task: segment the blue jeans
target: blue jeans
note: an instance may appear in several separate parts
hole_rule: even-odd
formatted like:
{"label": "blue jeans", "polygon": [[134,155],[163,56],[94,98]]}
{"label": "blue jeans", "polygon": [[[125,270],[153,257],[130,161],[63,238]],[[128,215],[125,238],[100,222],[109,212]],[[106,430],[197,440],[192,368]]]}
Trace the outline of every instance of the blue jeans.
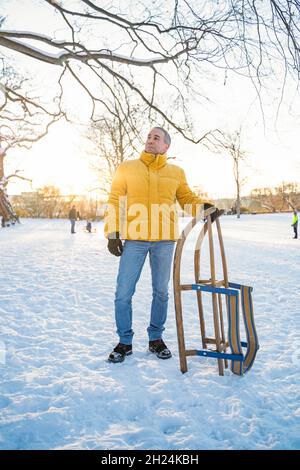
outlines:
{"label": "blue jeans", "polygon": [[70,219],[71,225],[71,233],[74,233],[75,231],[75,224],[76,220],[74,219]]}
{"label": "blue jeans", "polygon": [[152,299],[150,324],[147,330],[150,341],[160,339],[164,330],[164,326],[167,317],[168,301],[168,288],[175,241],[162,241],[154,242],[125,240],[124,249],[120,260],[115,297],[115,317],[118,335],[121,343],[126,344],[132,344],[133,333],[132,326],[132,298],[148,253],[149,252],[152,281]]}

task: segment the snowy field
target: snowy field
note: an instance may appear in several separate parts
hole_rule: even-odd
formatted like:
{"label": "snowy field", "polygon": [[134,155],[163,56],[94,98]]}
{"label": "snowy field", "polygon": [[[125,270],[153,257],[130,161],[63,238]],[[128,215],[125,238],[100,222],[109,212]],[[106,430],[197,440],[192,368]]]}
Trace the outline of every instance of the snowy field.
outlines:
{"label": "snowy field", "polygon": [[[103,223],[97,224],[97,233],[84,233],[84,222],[77,222],[75,236],[69,233],[69,220],[23,220],[21,225],[0,230],[0,449],[300,449],[300,315],[299,266],[300,240],[292,240],[291,214],[244,216],[239,220],[230,216],[221,218],[230,280],[253,286],[255,316],[260,348],[253,369],[244,377],[233,376],[228,369],[224,377],[218,377],[216,360],[196,357],[188,359],[189,372],[182,376],[179,366],[172,287],[171,283],[169,313],[164,339],[173,353],[173,358],[164,362],[147,352],[147,329],[151,302],[150,272],[147,260],[134,299],[134,354],[122,364],[110,364],[105,360],[116,342],[113,305],[118,259],[109,254],[103,234]],[[184,292],[184,314],[187,348],[201,348],[195,292]],[[192,250],[189,243],[184,255],[183,281],[193,282]],[[210,329],[210,304],[205,302],[208,325]]]}

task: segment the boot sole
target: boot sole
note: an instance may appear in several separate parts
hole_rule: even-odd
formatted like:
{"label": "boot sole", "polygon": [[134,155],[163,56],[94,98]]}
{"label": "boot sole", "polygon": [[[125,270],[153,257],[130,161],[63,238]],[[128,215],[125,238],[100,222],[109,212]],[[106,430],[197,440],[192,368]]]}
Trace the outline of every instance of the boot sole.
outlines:
{"label": "boot sole", "polygon": [[151,350],[149,347],[149,352],[150,352],[156,355],[157,358],[164,360],[170,359],[172,356],[172,354],[169,354],[171,355],[166,357],[160,356],[159,357],[159,352],[158,354],[155,350]]}

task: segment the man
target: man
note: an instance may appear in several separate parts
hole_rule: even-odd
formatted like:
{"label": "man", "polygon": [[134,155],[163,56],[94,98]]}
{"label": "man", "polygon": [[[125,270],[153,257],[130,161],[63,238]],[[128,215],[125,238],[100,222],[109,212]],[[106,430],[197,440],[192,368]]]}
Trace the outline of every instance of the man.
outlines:
{"label": "man", "polygon": [[295,209],[293,212],[294,216],[293,217],[292,226],[294,230],[294,237],[292,238],[297,239],[298,237],[298,217],[297,212]]}
{"label": "man", "polygon": [[[168,286],[175,242],[178,236],[176,201],[193,216],[201,210],[212,207],[211,203],[196,196],[190,189],[186,181],[184,172],[180,167],[168,163],[166,154],[171,142],[170,136],[163,128],[155,127],[150,131],[145,145],[145,149],[137,160],[126,161],[120,164],[113,179],[106,215],[105,235],[108,239],[108,250],[116,256],[121,256],[119,266],[115,296],[115,317],[119,342],[107,359],[114,363],[122,362],[126,356],[132,354],[132,298],[146,258],[149,252],[152,281],[152,300],[150,322],[147,330],[149,338],[149,350],[161,359],[171,358],[171,353],[162,339],[162,335],[167,316],[168,300]],[[122,238],[126,241],[123,247]]]}
{"label": "man", "polygon": [[73,205],[71,210],[69,212],[69,219],[71,223],[71,232],[72,234],[76,233],[75,230],[75,224],[77,217],[77,212],[75,206]]}

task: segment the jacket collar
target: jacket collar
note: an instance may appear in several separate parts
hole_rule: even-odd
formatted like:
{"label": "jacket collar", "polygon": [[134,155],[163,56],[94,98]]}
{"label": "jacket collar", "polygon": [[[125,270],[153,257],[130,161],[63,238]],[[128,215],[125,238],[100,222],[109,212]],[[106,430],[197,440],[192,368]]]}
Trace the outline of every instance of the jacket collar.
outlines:
{"label": "jacket collar", "polygon": [[152,169],[158,170],[159,169],[165,166],[167,161],[167,157],[166,154],[156,154],[158,155],[148,153],[144,151],[141,152],[140,158],[145,165]]}

